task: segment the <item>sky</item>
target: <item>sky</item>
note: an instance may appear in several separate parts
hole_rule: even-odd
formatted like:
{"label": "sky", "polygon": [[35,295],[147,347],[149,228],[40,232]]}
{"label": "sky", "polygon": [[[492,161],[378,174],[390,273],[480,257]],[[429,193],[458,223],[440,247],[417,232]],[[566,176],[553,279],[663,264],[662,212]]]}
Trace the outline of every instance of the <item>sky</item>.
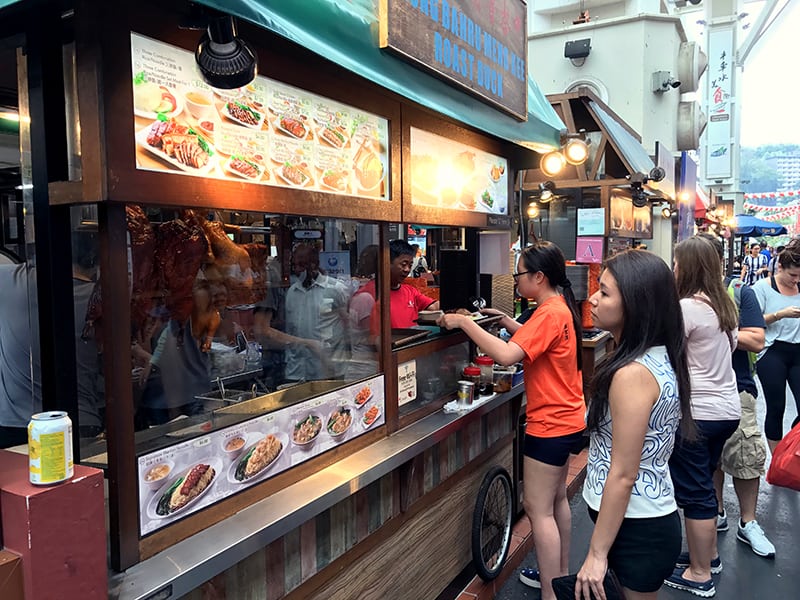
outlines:
{"label": "sky", "polygon": [[[800,144],[800,120],[797,116],[797,100],[800,96],[800,80],[798,76],[796,58],[800,50],[800,0],[789,0],[789,5],[757,43],[744,64],[741,89],[742,102],[740,146],[753,147],[768,144]],[[743,9],[751,14],[746,18],[754,24],[759,7],[748,4]],[[739,40],[739,46],[744,41],[750,30],[746,30]]]}

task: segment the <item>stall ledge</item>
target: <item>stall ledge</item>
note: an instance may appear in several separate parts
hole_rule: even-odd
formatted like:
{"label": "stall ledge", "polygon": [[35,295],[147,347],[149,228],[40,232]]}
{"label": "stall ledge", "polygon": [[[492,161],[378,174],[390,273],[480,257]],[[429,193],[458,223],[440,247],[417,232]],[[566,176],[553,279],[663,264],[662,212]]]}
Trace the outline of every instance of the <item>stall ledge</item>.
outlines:
{"label": "stall ledge", "polygon": [[179,598],[346,498],[396,469],[470,423],[523,393],[525,387],[520,384],[465,413],[446,413],[440,410],[312,475],[249,506],[232,516],[111,577],[109,595],[111,600],[144,600],[156,597],[166,599]]}
{"label": "stall ledge", "polygon": [[[0,449],[0,513],[2,517],[2,543],[6,550],[21,557],[21,570],[25,600],[45,600],[56,597],[60,598],[107,599],[108,583],[103,471],[75,464],[73,478],[55,485],[35,486],[29,482],[29,463],[27,455]],[[0,582],[0,599],[13,598],[12,589]]]}

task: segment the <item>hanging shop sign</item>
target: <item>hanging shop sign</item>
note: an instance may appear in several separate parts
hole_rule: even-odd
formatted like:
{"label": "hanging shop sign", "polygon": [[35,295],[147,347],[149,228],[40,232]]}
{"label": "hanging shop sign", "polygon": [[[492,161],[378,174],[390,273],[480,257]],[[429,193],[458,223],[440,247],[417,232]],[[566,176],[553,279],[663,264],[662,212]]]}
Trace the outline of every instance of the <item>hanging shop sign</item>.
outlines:
{"label": "hanging shop sign", "polygon": [[467,0],[385,0],[381,2],[380,19],[380,45],[458,85],[489,103],[523,120],[527,120],[527,102],[526,3],[522,0],[489,0],[485,2],[471,2]]}
{"label": "hanging shop sign", "polygon": [[410,131],[411,171],[411,200],[414,205],[463,210],[498,215],[508,215],[508,182],[507,177],[508,161],[504,158],[432,133],[412,127]]}
{"label": "hanging shop sign", "polygon": [[732,94],[733,84],[733,46],[734,32],[732,27],[712,29],[709,33],[708,47],[709,53],[709,63],[707,76],[707,104],[709,113],[706,129],[706,166],[704,175],[706,179],[724,179],[732,177],[732,159],[734,132],[733,106],[735,99]]}
{"label": "hanging shop sign", "polygon": [[388,177],[388,121],[378,116],[262,76],[246,87],[233,90],[220,90],[209,87],[199,73],[193,53],[137,34],[131,33],[135,126],[136,164],[137,169],[208,178],[225,179],[265,185],[388,200],[390,191]]}

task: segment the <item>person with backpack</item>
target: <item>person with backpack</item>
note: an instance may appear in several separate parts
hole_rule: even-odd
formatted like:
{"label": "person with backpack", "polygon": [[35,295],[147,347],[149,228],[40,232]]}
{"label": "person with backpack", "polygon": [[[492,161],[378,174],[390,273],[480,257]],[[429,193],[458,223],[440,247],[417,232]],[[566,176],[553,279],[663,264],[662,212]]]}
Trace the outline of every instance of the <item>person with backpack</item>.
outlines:
{"label": "person with backpack", "polygon": [[[729,529],[727,516],[723,502],[723,486],[726,473],[731,475],[739,507],[740,518],[737,529],[737,539],[749,545],[755,554],[768,558],[775,558],[775,548],[755,518],[761,476],[765,475],[766,447],[756,418],[756,400],[758,392],[755,380],[755,354],[764,348],[765,324],[755,292],[738,279],[733,279],[728,285],[728,293],[733,298],[739,312],[739,331],[736,348],[732,354],[732,360],[742,412],[739,427],[724,445],[720,463],[714,475],[714,482],[718,505],[717,532],[723,532]],[[713,244],[722,263],[724,259],[723,245],[719,238],[706,234],[701,234]],[[712,560],[712,573],[722,568],[721,563]],[[683,561],[688,564],[687,555]]]}

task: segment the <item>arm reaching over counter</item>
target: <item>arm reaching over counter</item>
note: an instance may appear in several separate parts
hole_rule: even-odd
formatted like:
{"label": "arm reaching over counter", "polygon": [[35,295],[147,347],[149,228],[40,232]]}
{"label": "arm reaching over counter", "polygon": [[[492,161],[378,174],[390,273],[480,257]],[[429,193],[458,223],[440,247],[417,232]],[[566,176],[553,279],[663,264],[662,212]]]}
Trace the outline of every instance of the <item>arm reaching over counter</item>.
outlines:
{"label": "arm reaching over counter", "polygon": [[521,327],[523,323],[515,319],[498,309],[488,307],[480,309],[480,313],[487,316],[502,316],[501,320],[498,323],[499,326],[506,329],[512,336]]}

